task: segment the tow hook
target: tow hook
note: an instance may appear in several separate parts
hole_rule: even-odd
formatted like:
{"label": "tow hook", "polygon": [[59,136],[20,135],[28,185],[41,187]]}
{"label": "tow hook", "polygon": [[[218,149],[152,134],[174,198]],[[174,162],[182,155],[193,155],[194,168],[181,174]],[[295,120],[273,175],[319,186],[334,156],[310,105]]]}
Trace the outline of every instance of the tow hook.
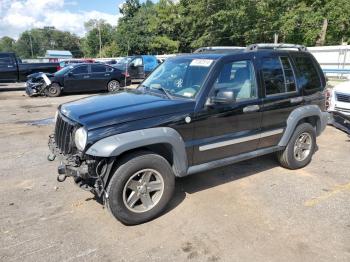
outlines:
{"label": "tow hook", "polygon": [[63,182],[65,181],[67,177],[66,173],[66,169],[64,165],[61,164],[58,168],[58,172],[57,181],[59,182]]}
{"label": "tow hook", "polygon": [[47,157],[48,161],[54,161],[56,157],[56,155],[54,154],[49,154]]}

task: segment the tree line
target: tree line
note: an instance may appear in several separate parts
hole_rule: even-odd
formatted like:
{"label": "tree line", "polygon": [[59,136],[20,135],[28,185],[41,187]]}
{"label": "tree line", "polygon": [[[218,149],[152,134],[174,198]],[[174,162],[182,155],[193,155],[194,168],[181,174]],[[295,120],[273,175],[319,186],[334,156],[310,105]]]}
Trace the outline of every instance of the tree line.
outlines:
{"label": "tree line", "polygon": [[34,29],[23,32],[17,41],[8,37],[0,38],[0,51],[15,51],[24,58],[43,56],[46,50],[51,49],[70,50],[75,57],[109,57],[124,56],[128,54],[150,54],[181,53],[190,52],[201,46],[216,46],[220,45],[243,46],[254,43],[265,42],[273,42],[276,34],[278,41],[312,46],[317,45],[337,45],[350,40],[350,0],[219,0],[183,0],[177,1],[159,0],[156,4],[149,0],[142,3],[138,0],[127,0],[120,8],[121,15],[116,28],[102,20],[92,20],[86,23],[87,34],[82,38],[68,32],[64,32],[50,28]]}

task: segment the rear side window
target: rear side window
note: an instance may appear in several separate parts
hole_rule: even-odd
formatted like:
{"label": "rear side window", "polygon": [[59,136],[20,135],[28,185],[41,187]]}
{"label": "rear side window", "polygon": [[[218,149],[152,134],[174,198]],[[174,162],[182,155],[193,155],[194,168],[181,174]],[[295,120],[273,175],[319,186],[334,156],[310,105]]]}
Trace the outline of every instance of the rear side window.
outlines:
{"label": "rear side window", "polygon": [[76,68],[71,72],[74,74],[87,74],[88,72],[88,66],[80,66]]}
{"label": "rear side window", "polygon": [[92,73],[105,73],[106,71],[106,67],[103,65],[92,65]]}
{"label": "rear side window", "polygon": [[296,91],[296,86],[295,82],[294,73],[290,62],[288,57],[273,57],[269,58],[264,58],[262,64],[262,73],[264,81],[265,88],[265,92],[267,96],[277,94],[292,92]]}
{"label": "rear side window", "polygon": [[280,57],[281,62],[283,66],[283,69],[285,78],[286,92],[291,92],[296,91],[296,86],[294,73],[292,68],[291,63],[288,57]]}
{"label": "rear side window", "polygon": [[298,79],[301,87],[307,90],[318,89],[322,88],[320,78],[317,70],[313,61],[310,57],[302,56],[296,56],[295,58],[294,56],[295,63],[300,74]]}
{"label": "rear side window", "polygon": [[7,65],[12,63],[12,60],[10,56],[4,54],[0,54],[0,65]]}

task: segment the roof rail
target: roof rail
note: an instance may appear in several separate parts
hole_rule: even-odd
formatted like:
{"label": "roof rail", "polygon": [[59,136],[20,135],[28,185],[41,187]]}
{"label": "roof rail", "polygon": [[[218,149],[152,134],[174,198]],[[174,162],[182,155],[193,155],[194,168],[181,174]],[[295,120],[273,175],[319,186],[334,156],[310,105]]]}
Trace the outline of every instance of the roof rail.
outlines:
{"label": "roof rail", "polygon": [[193,52],[195,53],[212,52],[226,52],[242,50],[246,49],[244,47],[234,46],[207,46],[209,47],[203,47],[199,48]]}
{"label": "roof rail", "polygon": [[308,50],[305,46],[301,45],[293,44],[287,44],[283,43],[277,44],[265,43],[261,43],[259,44],[254,44],[247,46],[246,50],[249,51],[255,51],[261,49],[298,49],[298,51],[302,51],[307,52]]}

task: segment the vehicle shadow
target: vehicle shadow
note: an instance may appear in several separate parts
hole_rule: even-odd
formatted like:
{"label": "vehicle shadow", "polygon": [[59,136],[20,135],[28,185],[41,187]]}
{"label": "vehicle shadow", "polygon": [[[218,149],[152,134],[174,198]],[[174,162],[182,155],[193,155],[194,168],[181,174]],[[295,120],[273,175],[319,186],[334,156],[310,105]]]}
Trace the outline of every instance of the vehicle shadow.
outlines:
{"label": "vehicle shadow", "polygon": [[279,165],[278,164],[273,154],[270,154],[253,159],[245,161],[228,166],[211,170],[206,172],[196,174],[182,178],[177,178],[176,183],[175,194],[168,207],[163,214],[165,214],[176,208],[181,202],[185,200],[187,194],[193,194],[205,190],[228,183],[234,182],[236,180],[253,175],[257,175],[257,174],[275,167]]}
{"label": "vehicle shadow", "polygon": [[[192,194],[218,186],[228,183],[230,183],[248,176],[255,175],[278,166],[278,164],[273,154],[272,154],[245,161],[224,167],[215,169],[185,177],[176,179],[174,196],[165,210],[158,217],[163,215],[173,210],[185,200],[187,194]],[[84,201],[89,201],[93,200],[104,206],[103,199],[95,195],[87,199]]]}

